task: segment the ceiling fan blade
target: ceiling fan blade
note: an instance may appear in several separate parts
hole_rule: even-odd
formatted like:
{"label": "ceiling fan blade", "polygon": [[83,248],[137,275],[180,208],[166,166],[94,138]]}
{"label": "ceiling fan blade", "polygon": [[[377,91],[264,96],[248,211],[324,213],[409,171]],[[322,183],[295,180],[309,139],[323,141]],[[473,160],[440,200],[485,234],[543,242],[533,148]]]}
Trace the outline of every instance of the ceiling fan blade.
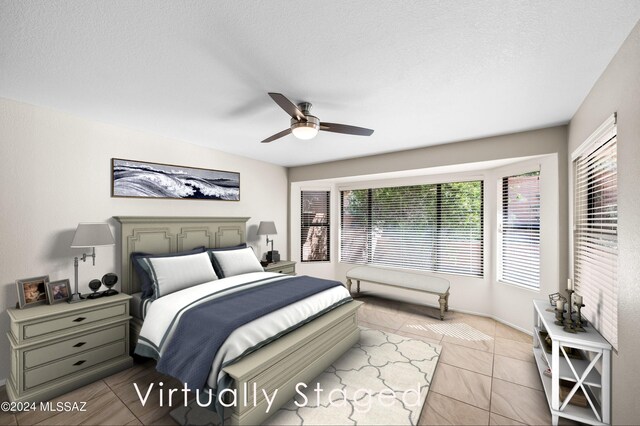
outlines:
{"label": "ceiling fan blade", "polygon": [[289,128],[287,129],[277,133],[262,141],[260,142],[263,143],[269,143],[280,138],[285,136],[291,133],[291,129]]}
{"label": "ceiling fan blade", "polygon": [[366,136],[369,136],[374,133],[374,130],[355,126],[334,123],[320,122],[320,130],[325,131],[337,133]]}
{"label": "ceiling fan blade", "polygon": [[269,92],[269,96],[286,112],[293,118],[297,120],[306,120],[305,116],[299,108],[285,96],[279,93],[275,93]]}

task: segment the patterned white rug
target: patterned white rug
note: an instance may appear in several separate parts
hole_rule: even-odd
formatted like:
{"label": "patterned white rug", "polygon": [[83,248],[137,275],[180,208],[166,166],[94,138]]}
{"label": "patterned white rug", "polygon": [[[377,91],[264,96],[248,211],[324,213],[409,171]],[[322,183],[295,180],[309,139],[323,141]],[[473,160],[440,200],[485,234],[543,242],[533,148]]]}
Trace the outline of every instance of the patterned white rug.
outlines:
{"label": "patterned white rug", "polygon": [[[265,424],[281,425],[417,425],[441,351],[439,345],[370,329],[362,329],[360,341],[303,389],[307,402],[299,394],[270,418]],[[170,415],[181,425],[218,425],[217,415],[193,404],[186,407],[178,407]],[[317,383],[322,392],[316,391]]]}

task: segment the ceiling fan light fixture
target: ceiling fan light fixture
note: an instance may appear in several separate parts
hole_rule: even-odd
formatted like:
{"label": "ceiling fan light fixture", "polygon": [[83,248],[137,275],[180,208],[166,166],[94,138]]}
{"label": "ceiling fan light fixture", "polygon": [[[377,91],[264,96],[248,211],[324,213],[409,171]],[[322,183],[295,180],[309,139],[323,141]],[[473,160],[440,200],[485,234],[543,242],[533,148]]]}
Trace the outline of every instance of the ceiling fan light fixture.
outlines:
{"label": "ceiling fan light fixture", "polygon": [[307,121],[302,121],[292,120],[291,127],[291,131],[296,138],[303,140],[309,140],[314,138],[318,134],[320,126],[319,121],[316,117],[312,116],[306,116]]}

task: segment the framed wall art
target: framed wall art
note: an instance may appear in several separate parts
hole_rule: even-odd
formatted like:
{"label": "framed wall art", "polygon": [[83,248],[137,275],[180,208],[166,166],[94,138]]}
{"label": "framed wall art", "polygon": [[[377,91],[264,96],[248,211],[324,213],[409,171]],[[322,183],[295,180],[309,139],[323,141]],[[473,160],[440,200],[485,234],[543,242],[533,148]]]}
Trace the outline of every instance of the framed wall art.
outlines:
{"label": "framed wall art", "polygon": [[20,310],[21,309],[47,303],[46,285],[49,281],[49,275],[43,276],[16,280],[18,296],[18,302]]}
{"label": "framed wall art", "polygon": [[166,199],[187,199],[240,201],[240,173],[227,171],[180,166],[174,165],[112,158],[112,181],[111,192],[113,197],[155,198]]}

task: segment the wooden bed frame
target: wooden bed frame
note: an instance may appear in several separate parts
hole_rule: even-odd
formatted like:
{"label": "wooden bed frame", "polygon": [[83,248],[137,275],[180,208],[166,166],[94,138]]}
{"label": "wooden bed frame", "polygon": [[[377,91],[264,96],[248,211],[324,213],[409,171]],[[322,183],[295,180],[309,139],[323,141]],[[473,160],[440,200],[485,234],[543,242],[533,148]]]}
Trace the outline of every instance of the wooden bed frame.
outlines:
{"label": "wooden bed frame", "polygon": [[[254,382],[258,391],[256,397],[257,405],[230,407],[231,424],[260,424],[294,396],[296,383],[309,383],[359,340],[356,314],[361,302],[352,301],[321,316],[267,345],[224,369],[233,379],[238,401],[255,401],[252,391]],[[139,292],[140,287],[130,261],[130,253],[135,252],[162,254],[187,250],[200,246],[211,248],[234,246],[246,242],[246,223],[249,217],[170,217],[123,216],[114,218],[120,225],[117,245],[121,262],[122,292],[128,294]],[[134,317],[131,322],[131,343],[135,346],[143,321]],[[269,413],[265,413],[267,404],[262,389],[270,395],[278,388],[277,396]],[[245,383],[248,392],[245,399]]]}

